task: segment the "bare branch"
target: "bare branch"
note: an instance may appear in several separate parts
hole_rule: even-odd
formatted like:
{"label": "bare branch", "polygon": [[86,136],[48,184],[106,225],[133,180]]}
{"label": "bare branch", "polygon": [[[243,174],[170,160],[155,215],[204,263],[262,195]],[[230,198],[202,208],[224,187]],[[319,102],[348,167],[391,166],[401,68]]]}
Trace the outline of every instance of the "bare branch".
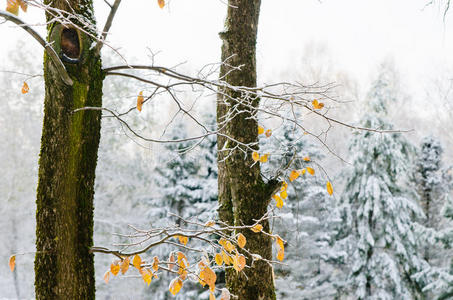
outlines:
{"label": "bare branch", "polygon": [[119,6],[121,2],[121,0],[115,0],[114,4],[111,6],[111,10],[105,24],[104,28],[102,32],[101,39],[97,42],[95,50],[95,52],[99,54],[102,47],[112,24],[113,22],[114,17]]}
{"label": "bare branch", "polygon": [[6,11],[0,10],[0,16],[18,25],[26,31],[42,45],[51,59],[54,64],[64,83],[70,86],[73,86],[73,81],[69,76],[62,62],[55,51],[38,33],[19,18],[12,14]]}

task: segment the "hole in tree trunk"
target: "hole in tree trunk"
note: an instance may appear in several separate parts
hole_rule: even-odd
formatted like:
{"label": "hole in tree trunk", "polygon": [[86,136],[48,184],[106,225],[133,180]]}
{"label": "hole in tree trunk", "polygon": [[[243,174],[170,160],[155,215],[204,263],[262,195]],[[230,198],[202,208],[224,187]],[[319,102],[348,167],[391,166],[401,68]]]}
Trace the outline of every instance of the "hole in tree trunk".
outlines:
{"label": "hole in tree trunk", "polygon": [[62,53],[68,58],[72,60],[77,60],[80,56],[80,46],[78,33],[76,29],[72,28],[64,28],[62,31],[61,36],[60,45]]}

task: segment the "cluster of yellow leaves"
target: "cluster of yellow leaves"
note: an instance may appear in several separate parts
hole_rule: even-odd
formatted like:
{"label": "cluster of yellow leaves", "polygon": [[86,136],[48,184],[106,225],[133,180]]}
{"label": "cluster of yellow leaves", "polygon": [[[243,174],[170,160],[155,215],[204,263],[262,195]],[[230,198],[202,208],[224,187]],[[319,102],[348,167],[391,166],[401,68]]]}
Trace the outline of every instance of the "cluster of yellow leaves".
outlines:
{"label": "cluster of yellow leaves", "polygon": [[142,106],[144,101],[143,91],[141,91],[140,90],[139,95],[137,98],[137,110],[140,111],[142,110]]}
{"label": "cluster of yellow leaves", "polygon": [[188,241],[188,237],[180,235],[178,235],[174,237],[177,238],[181,244],[185,245],[183,246],[187,245]]}
{"label": "cluster of yellow leaves", "polygon": [[[104,280],[107,284],[110,279],[110,274],[117,276],[120,271],[124,275],[128,270],[131,262],[129,257],[125,257],[121,260],[117,260],[112,263],[109,270],[105,272],[104,276]],[[141,266],[144,263],[139,255],[135,255],[132,260],[132,265],[138,270],[142,277],[145,283],[150,284],[153,276],[157,279],[157,275],[153,273],[150,269]],[[155,255],[154,260],[152,267],[154,271],[158,271],[158,266],[159,260]]]}
{"label": "cluster of yellow leaves", "polygon": [[17,16],[19,12],[19,7],[25,12],[27,11],[28,5],[26,1],[22,0],[7,0],[7,4],[6,11],[7,11]]}
{"label": "cluster of yellow leaves", "polygon": [[257,152],[255,150],[252,154],[252,158],[255,162],[260,161],[262,163],[264,163],[268,161],[269,153],[261,155]]}
{"label": "cluster of yellow leaves", "polygon": [[25,94],[29,92],[29,87],[27,83],[25,82],[24,81],[21,91],[22,94]]}
{"label": "cluster of yellow leaves", "polygon": [[277,208],[282,208],[284,204],[283,199],[285,199],[288,197],[287,192],[287,190],[288,184],[284,181],[280,190],[279,194],[275,194],[271,197],[276,201],[276,204]]}
{"label": "cluster of yellow leaves", "polygon": [[318,102],[317,98],[316,100],[315,98],[312,102],[313,108],[316,109],[322,109],[324,107],[324,103]]}
{"label": "cluster of yellow leaves", "polygon": [[275,237],[278,250],[277,257],[278,260],[281,261],[284,259],[284,243],[282,239],[277,235],[276,237]]}

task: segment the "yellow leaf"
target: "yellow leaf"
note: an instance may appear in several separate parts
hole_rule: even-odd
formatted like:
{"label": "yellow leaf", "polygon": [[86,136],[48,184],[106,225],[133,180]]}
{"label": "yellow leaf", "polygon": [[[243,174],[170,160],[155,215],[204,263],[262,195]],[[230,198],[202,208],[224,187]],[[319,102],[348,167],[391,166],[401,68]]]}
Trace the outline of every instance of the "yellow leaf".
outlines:
{"label": "yellow leaf", "polygon": [[283,191],[280,193],[280,197],[283,199],[286,199],[287,197],[287,191],[285,191],[287,190]]}
{"label": "yellow leaf", "polygon": [[161,9],[163,9],[165,5],[165,1],[163,0],[158,0],[158,4]]}
{"label": "yellow leaf", "polygon": [[103,278],[106,284],[108,284],[110,276],[110,271],[109,271],[105,272],[105,273]]}
{"label": "yellow leaf", "polygon": [[250,229],[254,232],[257,233],[262,231],[263,227],[261,224],[257,224],[255,225]]}
{"label": "yellow leaf", "polygon": [[115,276],[119,273],[120,269],[120,267],[117,262],[116,263],[112,263],[110,267],[110,269],[111,273]]}
{"label": "yellow leaf", "polygon": [[300,173],[298,171],[294,170],[292,171],[291,172],[289,176],[289,178],[291,182],[295,180],[299,177]]}
{"label": "yellow leaf", "polygon": [[241,248],[245,248],[244,247],[246,243],[246,237],[241,233],[239,233],[237,239],[238,246]]}
{"label": "yellow leaf", "polygon": [[312,102],[313,107],[316,109],[321,109],[325,106],[324,105],[323,103],[319,103],[318,100],[314,99]]}
{"label": "yellow leaf", "polygon": [[306,167],[307,172],[311,174],[312,175],[316,174],[315,173],[315,170],[314,169],[310,167]]}
{"label": "yellow leaf", "polygon": [[222,250],[221,252],[222,254],[223,260],[225,264],[225,265],[229,265],[230,263],[230,258],[226,252]]}
{"label": "yellow leaf", "polygon": [[277,254],[277,259],[281,261],[284,259],[284,249],[280,249]]}
{"label": "yellow leaf", "polygon": [[17,16],[19,12],[19,5],[20,5],[18,0],[7,0],[7,4],[6,11],[7,11]]}
{"label": "yellow leaf", "polygon": [[184,245],[186,245],[188,242],[188,237],[184,236],[180,236],[182,235],[178,236],[179,240],[180,243]]}
{"label": "yellow leaf", "polygon": [[157,271],[159,267],[159,260],[157,256],[154,256],[153,259],[153,263],[152,267],[154,271]]}
{"label": "yellow leaf", "polygon": [[173,296],[177,294],[181,289],[183,285],[183,283],[181,279],[177,277],[172,280],[169,287],[169,291],[171,292]]}
{"label": "yellow leaf", "polygon": [[145,283],[149,286],[152,280],[152,274],[150,270],[143,268],[142,267],[139,271]]}
{"label": "yellow leaf", "polygon": [[225,245],[224,246],[224,247],[230,254],[235,248],[235,247],[230,241],[226,241]]}
{"label": "yellow leaf", "polygon": [[264,128],[262,126],[258,126],[258,134],[260,135],[264,133]]}
{"label": "yellow leaf", "polygon": [[209,266],[205,266],[200,272],[199,276],[201,280],[200,284],[201,283],[204,286],[203,282],[204,283],[208,284],[209,287],[212,292],[215,288],[215,283],[217,278],[215,273]]}
{"label": "yellow leaf", "polygon": [[[273,195],[272,197],[276,200],[276,204],[277,208],[279,208],[283,207],[283,203],[284,205],[283,201],[279,195]],[[285,192],[286,194],[286,191],[284,191],[281,193]]]}
{"label": "yellow leaf", "polygon": [[252,154],[252,158],[255,162],[259,160],[260,158],[260,156],[258,152],[254,151]]}
{"label": "yellow leaf", "polygon": [[286,181],[283,181],[281,189],[281,191],[283,191],[287,189],[288,185]]}
{"label": "yellow leaf", "polygon": [[240,271],[243,270],[246,264],[246,260],[245,256],[241,254],[240,256],[239,254],[238,261],[239,269]]}
{"label": "yellow leaf", "polygon": [[125,257],[121,263],[120,269],[122,274],[124,275],[127,271],[129,267],[130,261],[130,259],[131,258],[127,257],[126,258]]}
{"label": "yellow leaf", "polygon": [[273,130],[270,129],[266,130],[265,135],[268,139],[272,134],[272,131]]}
{"label": "yellow leaf", "polygon": [[223,263],[223,259],[222,254],[218,253],[215,256],[215,261],[218,266],[221,266]]}
{"label": "yellow leaf", "polygon": [[299,171],[302,175],[306,173],[306,169],[303,169]]}
{"label": "yellow leaf", "polygon": [[21,90],[22,94],[25,94],[29,92],[29,87],[27,83],[25,82],[24,82]]}
{"label": "yellow leaf", "polygon": [[13,272],[15,268],[16,257],[17,256],[13,255],[11,257],[10,255],[9,262],[9,266],[11,271]]}
{"label": "yellow leaf", "polygon": [[134,256],[133,260],[132,264],[133,262],[134,267],[135,267],[140,270],[141,269],[141,265],[142,261],[140,256],[138,254]]}
{"label": "yellow leaf", "polygon": [[269,154],[264,154],[264,155],[260,157],[260,162],[263,163],[267,162],[268,160]]}
{"label": "yellow leaf", "polygon": [[216,300],[215,296],[211,291],[210,293],[209,300]]}
{"label": "yellow leaf", "polygon": [[142,106],[144,101],[143,91],[140,91],[139,96],[137,98],[137,110],[140,111],[142,110]]}
{"label": "yellow leaf", "polygon": [[276,238],[276,242],[279,249],[278,248],[277,259],[281,261],[282,261],[284,257],[284,243],[282,239],[278,236]]}
{"label": "yellow leaf", "polygon": [[330,181],[328,181],[326,185],[327,189],[327,191],[329,194],[330,195],[334,194],[333,193],[333,189],[332,185]]}
{"label": "yellow leaf", "polygon": [[310,162],[310,157],[306,156],[308,157],[304,157],[303,160],[308,162],[309,160]]}
{"label": "yellow leaf", "polygon": [[215,225],[215,222],[211,220],[209,221],[207,221],[204,226],[209,227],[211,227]]}

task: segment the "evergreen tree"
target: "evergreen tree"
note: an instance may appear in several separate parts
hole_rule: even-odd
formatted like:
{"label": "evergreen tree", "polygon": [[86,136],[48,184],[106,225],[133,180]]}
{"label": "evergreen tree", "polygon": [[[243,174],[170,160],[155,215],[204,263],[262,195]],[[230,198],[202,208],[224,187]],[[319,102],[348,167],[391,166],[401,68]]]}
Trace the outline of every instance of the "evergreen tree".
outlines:
{"label": "evergreen tree", "polygon": [[425,259],[431,265],[416,276],[427,276],[429,283],[424,289],[429,297],[433,298],[443,294],[448,290],[449,282],[453,282],[453,277],[449,268],[449,263],[452,258],[451,250],[453,239],[453,218],[449,217],[449,208],[452,202],[450,195],[452,184],[452,178],[448,173],[449,169],[442,168],[442,161],[441,161],[443,150],[439,141],[432,137],[426,137],[422,142],[418,157],[416,177],[420,199],[426,217],[425,222],[426,230],[424,230],[421,241],[424,244],[423,253]]}
{"label": "evergreen tree", "polygon": [[[423,217],[423,212],[416,202],[408,181],[411,161],[411,147],[400,133],[376,133],[368,131],[362,131],[357,133],[353,139],[350,150],[353,155],[353,170],[347,178],[344,193],[341,200],[344,224],[341,233],[350,253],[350,283],[357,299],[415,299],[422,298],[422,278],[415,280],[412,276],[427,265],[419,253],[416,231],[421,227],[415,219]],[[368,95],[368,104],[371,109],[361,122],[368,128],[391,129],[391,125],[385,121],[386,105],[395,98],[397,92],[394,88],[392,77],[385,68],[373,85]]]}

